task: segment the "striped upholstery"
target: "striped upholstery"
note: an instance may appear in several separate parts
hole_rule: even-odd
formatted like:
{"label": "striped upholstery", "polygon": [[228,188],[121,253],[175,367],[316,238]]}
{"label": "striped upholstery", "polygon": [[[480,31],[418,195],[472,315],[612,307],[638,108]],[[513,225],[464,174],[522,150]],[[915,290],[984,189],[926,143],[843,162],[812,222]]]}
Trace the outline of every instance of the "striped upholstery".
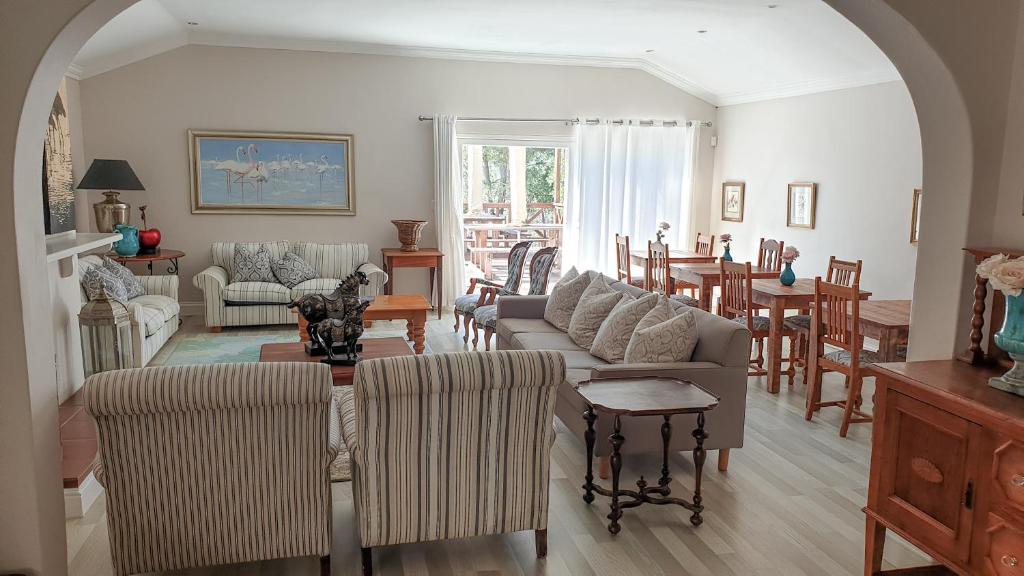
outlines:
{"label": "striped upholstery", "polygon": [[[276,293],[266,300],[243,300],[238,298],[263,297],[252,293],[238,294],[229,289],[235,242],[219,242],[213,244],[212,250],[213,265],[193,277],[193,284],[204,293],[204,305],[206,325],[210,327],[279,324],[290,324],[295,322],[295,315],[283,306],[298,294],[284,287],[284,296]],[[324,244],[301,242],[274,241],[264,243],[270,246],[271,258],[280,258],[285,253],[291,251],[316,268],[324,277],[309,281],[309,285],[302,289],[303,293],[323,292],[330,293],[336,288],[338,281],[358,270],[366,274],[369,284],[360,287],[360,294],[364,296],[374,296],[381,292],[388,277],[378,266],[367,261],[369,248],[363,243]],[[260,242],[247,242],[242,244],[255,252],[259,248]],[[323,291],[314,289],[313,285],[324,285]],[[246,304],[238,307],[232,304]]]}
{"label": "striped upholstery", "polygon": [[282,284],[267,282],[234,282],[223,287],[222,294],[224,301],[233,304],[287,304],[292,301],[291,290]]}
{"label": "striped upholstery", "polygon": [[294,300],[308,294],[328,294],[334,291],[342,280],[335,278],[318,278],[299,283],[290,289],[290,298]]}
{"label": "striped upholstery", "polygon": [[368,547],[528,530],[542,530],[547,528],[550,448],[554,437],[553,420],[557,386],[565,379],[565,363],[560,353],[551,351],[508,351],[500,352],[443,354],[366,360],[358,365],[354,380],[354,406],[342,409],[342,431],[353,462],[353,489],[361,546]]}
{"label": "striped upholstery", "polygon": [[90,377],[85,384],[87,411],[96,418],[103,481],[107,494],[107,519],[114,572],[123,575],[297,556],[328,556],[331,542],[331,498],[328,469],[338,449],[331,442],[332,421],[337,415],[331,404],[331,377],[329,367],[315,363],[263,363],[164,367],[105,372]]}

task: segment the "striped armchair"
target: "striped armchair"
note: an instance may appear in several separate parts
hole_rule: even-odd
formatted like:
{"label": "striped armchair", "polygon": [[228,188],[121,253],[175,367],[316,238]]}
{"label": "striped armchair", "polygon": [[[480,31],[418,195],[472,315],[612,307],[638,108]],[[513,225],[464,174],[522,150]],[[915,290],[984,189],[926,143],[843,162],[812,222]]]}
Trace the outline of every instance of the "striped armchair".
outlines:
{"label": "striped armchair", "polygon": [[115,574],[122,575],[300,556],[319,556],[323,573],[328,573],[331,538],[331,498],[329,468],[340,445],[338,420],[331,404],[331,376],[329,366],[315,363],[264,363],[161,367],[104,372],[90,377],[85,383],[87,410],[97,421],[100,462],[97,478],[106,489],[109,539]]}
{"label": "striped armchair", "polygon": [[529,530],[535,530],[537,557],[546,556],[550,449],[554,438],[553,419],[557,387],[565,378],[565,362],[560,352],[540,351],[474,352],[364,360],[357,367],[352,394],[344,397],[340,405],[343,437],[352,457],[353,493],[365,575],[372,573],[372,547]]}

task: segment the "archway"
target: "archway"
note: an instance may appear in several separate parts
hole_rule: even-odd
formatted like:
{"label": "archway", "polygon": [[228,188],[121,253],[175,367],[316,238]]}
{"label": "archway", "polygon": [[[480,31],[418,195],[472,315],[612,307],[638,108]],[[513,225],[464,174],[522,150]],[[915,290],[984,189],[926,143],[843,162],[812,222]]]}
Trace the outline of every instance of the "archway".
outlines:
{"label": "archway", "polygon": [[[7,74],[7,85],[0,99],[0,263],[6,273],[0,276],[0,292],[11,298],[0,320],[0,361],[7,377],[0,389],[0,515],[5,525],[19,527],[0,543],[0,570],[19,569],[42,574],[63,574],[67,568],[57,432],[57,405],[49,299],[38,287],[46,284],[47,278],[38,186],[39,157],[50,103],[63,74],[82,45],[105,23],[138,0],[23,0],[0,25],[0,59]],[[916,314],[911,352],[916,357],[948,357],[955,347],[955,336],[966,288],[964,266],[936,265],[971,238],[971,196],[973,162],[972,133],[966,107],[954,78],[941,59],[907,19],[882,0],[824,0],[858,26],[886,52],[904,76],[918,110],[924,153],[924,185],[928,195],[923,214],[915,296],[918,310],[928,309],[928,315]]]}

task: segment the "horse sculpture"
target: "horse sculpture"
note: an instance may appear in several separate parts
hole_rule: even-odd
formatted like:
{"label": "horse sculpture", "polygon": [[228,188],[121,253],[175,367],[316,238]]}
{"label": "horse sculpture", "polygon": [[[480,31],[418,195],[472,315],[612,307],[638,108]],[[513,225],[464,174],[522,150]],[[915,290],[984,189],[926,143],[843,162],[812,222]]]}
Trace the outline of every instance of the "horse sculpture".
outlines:
{"label": "horse sculpture", "polygon": [[[327,354],[327,363],[354,363],[358,360],[357,347],[357,340],[364,332],[362,317],[366,308],[370,305],[370,301],[362,301],[355,306],[346,308],[346,316],[343,320],[328,318],[316,324],[311,337],[320,344]],[[345,359],[336,358],[334,347],[334,342],[345,342]]]}
{"label": "horse sculpture", "polygon": [[[313,343],[322,344],[322,338],[318,337],[318,328],[322,325],[327,329],[324,322],[329,320],[346,323],[358,321],[360,335],[362,331],[362,313],[368,304],[363,305],[359,293],[360,286],[370,284],[364,272],[356,271],[341,281],[335,290],[330,294],[307,294],[296,299],[287,305],[288,308],[296,308],[307,322],[307,333]],[[329,348],[322,351],[328,354],[328,359],[333,359],[333,351]],[[347,338],[331,338],[331,342],[347,342]],[[356,316],[349,312],[359,311]],[[356,352],[354,346],[350,353]],[[318,351],[314,348],[308,352]]]}

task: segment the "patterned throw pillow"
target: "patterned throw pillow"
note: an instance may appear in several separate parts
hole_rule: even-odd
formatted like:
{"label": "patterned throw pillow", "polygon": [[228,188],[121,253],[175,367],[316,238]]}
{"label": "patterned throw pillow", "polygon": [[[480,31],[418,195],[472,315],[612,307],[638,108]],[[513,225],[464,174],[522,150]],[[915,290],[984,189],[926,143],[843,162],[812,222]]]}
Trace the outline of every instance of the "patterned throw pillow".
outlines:
{"label": "patterned throw pillow", "polygon": [[132,299],[146,294],[145,290],[140,280],[134,275],[130,269],[104,256],[102,260],[104,269],[110,272],[111,275],[120,280],[126,290],[128,299]]}
{"label": "patterned throw pillow", "polygon": [[255,254],[251,253],[243,244],[236,244],[234,249],[233,266],[231,282],[264,282],[277,283],[271,265],[270,252],[266,245],[261,244]]}
{"label": "patterned throw pillow", "polygon": [[624,357],[624,363],[652,363],[689,362],[698,341],[698,333],[695,317],[691,310],[673,311],[667,299],[662,298],[659,302],[638,324],[627,345]]}
{"label": "patterned throw pillow", "polygon": [[637,326],[644,316],[652,310],[658,302],[659,295],[651,293],[637,299],[623,299],[609,314],[607,318],[602,324],[596,335],[590,351],[591,354],[611,363],[621,363],[624,359],[627,346]]}
{"label": "patterned throw pillow", "polygon": [[560,330],[567,332],[573,312],[583,293],[591,282],[590,272],[579,274],[574,266],[567,274],[563,276],[553,288],[547,301],[544,316],[545,320]]}
{"label": "patterned throw pillow", "polygon": [[109,298],[117,300],[125,304],[129,299],[127,290],[121,280],[113,275],[105,268],[101,266],[92,266],[82,274],[80,281],[89,299],[94,300],[99,299],[105,290]]}
{"label": "patterned throw pillow", "polygon": [[272,272],[279,282],[290,289],[303,282],[319,278],[319,274],[317,270],[296,254],[287,251],[282,259],[271,261]]}
{"label": "patterned throw pillow", "polygon": [[623,298],[623,294],[610,288],[603,276],[598,275],[590,284],[583,293],[571,316],[568,332],[569,337],[579,346],[589,350],[601,325],[606,319],[611,311]]}

